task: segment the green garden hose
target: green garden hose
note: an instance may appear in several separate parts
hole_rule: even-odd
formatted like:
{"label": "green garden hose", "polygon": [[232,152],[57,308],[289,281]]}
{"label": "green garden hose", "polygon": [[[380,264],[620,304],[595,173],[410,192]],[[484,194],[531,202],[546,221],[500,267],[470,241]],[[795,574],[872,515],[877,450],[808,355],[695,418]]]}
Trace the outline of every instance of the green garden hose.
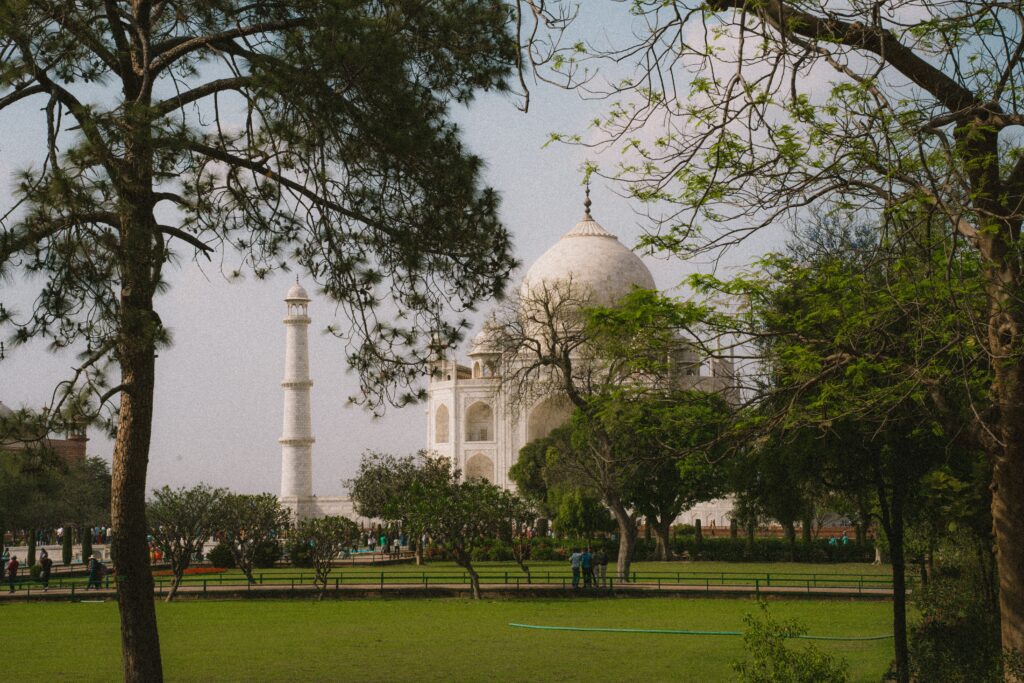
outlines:
{"label": "green garden hose", "polygon": [[[541,630],[596,632],[674,635],[719,636],[743,636],[743,632],[733,631],[698,631],[686,630],[652,629],[614,628],[592,627],[550,626],[509,623],[509,627]],[[792,636],[792,638],[811,640],[840,641],[872,641],[892,638],[892,634],[870,636],[825,636],[803,635]]]}

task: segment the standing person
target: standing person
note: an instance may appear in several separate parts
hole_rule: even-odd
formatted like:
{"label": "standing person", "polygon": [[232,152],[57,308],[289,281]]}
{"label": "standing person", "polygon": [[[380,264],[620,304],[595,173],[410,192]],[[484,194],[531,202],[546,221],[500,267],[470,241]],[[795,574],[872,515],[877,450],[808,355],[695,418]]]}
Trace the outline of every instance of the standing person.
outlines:
{"label": "standing person", "polygon": [[16,555],[11,555],[9,561],[6,566],[9,582],[9,592],[13,594],[15,591],[15,586],[19,565],[19,563]]}
{"label": "standing person", "polygon": [[102,565],[95,553],[89,560],[88,569],[88,578],[86,591],[87,589],[94,588],[98,590],[101,588]]}
{"label": "standing person", "polygon": [[47,552],[44,548],[41,552],[40,561],[41,570],[40,573],[40,581],[44,588],[44,592],[48,591],[48,586],[53,562],[49,557]]}
{"label": "standing person", "polygon": [[570,563],[572,574],[572,583],[573,589],[578,589],[579,587],[581,565],[582,559],[582,555],[578,549],[574,548],[570,557]]}
{"label": "standing person", "polygon": [[592,588],[594,584],[593,565],[593,555],[590,547],[587,547],[581,557],[581,567],[583,576],[584,588]]}
{"label": "standing person", "polygon": [[603,547],[595,555],[594,563],[596,568],[598,585],[602,587],[606,585],[606,576],[608,561],[608,557]]}

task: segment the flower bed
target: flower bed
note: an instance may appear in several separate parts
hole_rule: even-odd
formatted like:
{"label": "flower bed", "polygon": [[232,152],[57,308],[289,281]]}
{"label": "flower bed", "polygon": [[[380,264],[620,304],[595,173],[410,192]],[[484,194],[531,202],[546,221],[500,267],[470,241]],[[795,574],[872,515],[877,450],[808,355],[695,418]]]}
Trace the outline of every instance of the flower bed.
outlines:
{"label": "flower bed", "polygon": [[[191,567],[185,570],[185,575],[194,575],[217,574],[227,571],[225,568],[211,567]],[[174,573],[170,570],[153,571],[153,576],[172,576]]]}

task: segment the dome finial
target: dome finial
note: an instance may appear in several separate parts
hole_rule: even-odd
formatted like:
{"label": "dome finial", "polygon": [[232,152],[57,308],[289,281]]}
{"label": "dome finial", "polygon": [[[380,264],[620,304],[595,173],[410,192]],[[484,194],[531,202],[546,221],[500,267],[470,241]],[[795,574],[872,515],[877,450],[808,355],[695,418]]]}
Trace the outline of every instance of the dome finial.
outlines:
{"label": "dome finial", "polygon": [[587,179],[585,189],[585,198],[584,205],[585,211],[584,215],[583,220],[588,221],[593,220],[591,213],[590,208],[592,204],[590,197],[590,193],[589,180]]}

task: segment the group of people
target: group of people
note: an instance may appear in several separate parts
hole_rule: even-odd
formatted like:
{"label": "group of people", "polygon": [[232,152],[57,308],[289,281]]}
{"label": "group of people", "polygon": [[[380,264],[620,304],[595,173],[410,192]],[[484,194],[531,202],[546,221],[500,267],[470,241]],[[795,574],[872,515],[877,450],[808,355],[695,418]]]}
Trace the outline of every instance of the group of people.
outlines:
{"label": "group of people", "polygon": [[[16,555],[10,553],[5,549],[0,560],[0,578],[8,583],[9,593],[15,593],[21,563]],[[94,554],[89,560],[87,568],[88,573],[86,590],[102,588],[102,579],[110,572],[100,560],[98,554]],[[48,591],[53,566],[53,562],[46,549],[42,549],[38,561],[39,570],[38,581],[43,587],[44,592]]]}
{"label": "group of people", "polygon": [[579,548],[574,548],[569,559],[572,572],[572,587],[579,590],[582,577],[584,588],[599,587],[605,586],[607,582],[607,573],[608,557],[606,552],[601,548],[595,553],[588,547],[581,552]]}
{"label": "group of people", "polygon": [[[14,593],[20,567],[20,563],[16,555],[10,554],[5,550],[2,559],[0,559],[0,567],[3,571],[3,578],[6,578],[9,586],[9,592]],[[40,553],[39,564],[40,568],[39,581],[44,586],[44,591],[48,590],[48,586],[53,563],[49,557],[47,552],[44,548]]]}
{"label": "group of people", "polygon": [[404,535],[396,534],[390,539],[386,533],[381,533],[379,538],[371,532],[367,535],[366,542],[367,547],[370,553],[378,552],[382,554],[388,553],[390,559],[398,559],[401,554],[401,548],[406,545]]}
{"label": "group of people", "polygon": [[836,546],[840,544],[845,546],[849,544],[849,539],[847,533],[844,531],[842,534],[841,539],[837,541],[837,537],[833,534],[830,538],[828,542],[829,546]]}

